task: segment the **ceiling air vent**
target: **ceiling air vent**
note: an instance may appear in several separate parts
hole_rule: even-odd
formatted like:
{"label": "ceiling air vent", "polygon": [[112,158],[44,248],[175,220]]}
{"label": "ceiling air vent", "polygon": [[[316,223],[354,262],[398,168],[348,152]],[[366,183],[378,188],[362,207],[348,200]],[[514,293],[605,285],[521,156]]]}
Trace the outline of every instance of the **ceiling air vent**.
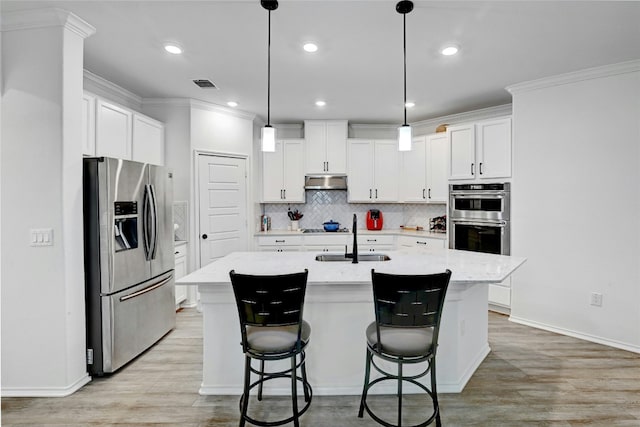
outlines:
{"label": "ceiling air vent", "polygon": [[205,79],[197,79],[192,81],[201,88],[204,88],[217,89],[217,88],[214,83],[209,80]]}

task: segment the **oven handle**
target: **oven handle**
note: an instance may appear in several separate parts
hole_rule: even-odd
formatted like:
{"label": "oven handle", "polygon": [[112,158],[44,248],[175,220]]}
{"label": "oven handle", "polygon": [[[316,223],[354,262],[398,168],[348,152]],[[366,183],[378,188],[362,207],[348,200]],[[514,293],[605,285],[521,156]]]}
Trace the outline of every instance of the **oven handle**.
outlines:
{"label": "oven handle", "polygon": [[496,193],[477,193],[471,194],[467,193],[451,192],[451,196],[458,199],[501,199],[505,197],[506,193],[502,192]]}
{"label": "oven handle", "polygon": [[476,220],[452,219],[452,225],[461,224],[467,225],[484,226],[497,226],[501,228],[506,228],[507,222],[503,220],[498,220],[494,221],[490,220],[484,220],[480,221]]}

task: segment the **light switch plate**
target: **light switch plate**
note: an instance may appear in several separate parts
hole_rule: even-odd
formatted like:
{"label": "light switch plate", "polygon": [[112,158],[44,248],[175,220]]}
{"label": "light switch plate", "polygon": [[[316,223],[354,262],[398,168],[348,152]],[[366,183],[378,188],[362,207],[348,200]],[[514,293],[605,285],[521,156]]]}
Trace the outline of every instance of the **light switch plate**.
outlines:
{"label": "light switch plate", "polygon": [[53,246],[53,232],[52,228],[45,228],[41,229],[30,229],[30,246]]}

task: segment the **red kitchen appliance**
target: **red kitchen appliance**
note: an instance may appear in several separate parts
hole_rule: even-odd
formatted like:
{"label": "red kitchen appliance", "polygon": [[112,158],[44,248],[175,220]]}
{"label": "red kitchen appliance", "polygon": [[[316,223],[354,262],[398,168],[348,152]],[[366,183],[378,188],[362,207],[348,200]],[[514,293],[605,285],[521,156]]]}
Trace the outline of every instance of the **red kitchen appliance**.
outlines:
{"label": "red kitchen appliance", "polygon": [[368,230],[381,230],[383,227],[383,216],[379,209],[372,209],[367,212],[366,221],[366,226]]}

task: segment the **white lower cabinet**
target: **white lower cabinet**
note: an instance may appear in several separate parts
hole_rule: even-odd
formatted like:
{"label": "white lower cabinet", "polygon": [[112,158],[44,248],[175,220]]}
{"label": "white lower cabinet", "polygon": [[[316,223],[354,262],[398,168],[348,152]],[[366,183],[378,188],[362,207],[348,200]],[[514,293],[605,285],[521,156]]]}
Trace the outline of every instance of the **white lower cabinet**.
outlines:
{"label": "white lower cabinet", "polygon": [[493,284],[489,284],[489,308],[494,311],[505,313],[510,313],[511,289],[511,277],[502,282]]}
{"label": "white lower cabinet", "polygon": [[445,249],[446,239],[441,239],[424,237],[404,236],[398,236],[397,241],[397,245],[399,249],[406,249],[421,250],[437,248],[441,249]]}
{"label": "white lower cabinet", "polygon": [[[187,247],[186,242],[175,245],[175,270],[174,268],[175,281],[187,274]],[[175,285],[175,293],[176,307],[178,307],[187,300],[188,292],[188,287],[183,285]]]}
{"label": "white lower cabinet", "polygon": [[357,236],[358,248],[359,253],[372,252],[389,251],[394,250],[394,242],[395,236],[391,235],[384,235],[370,234],[361,234]]}
{"label": "white lower cabinet", "polygon": [[330,234],[308,235],[304,236],[304,251],[327,252],[344,253],[345,249],[350,252],[351,250],[352,235],[349,233],[343,233],[337,234]]}
{"label": "white lower cabinet", "polygon": [[302,250],[303,238],[299,235],[294,235],[290,236],[258,236],[258,251],[284,252],[289,251],[298,251]]}

